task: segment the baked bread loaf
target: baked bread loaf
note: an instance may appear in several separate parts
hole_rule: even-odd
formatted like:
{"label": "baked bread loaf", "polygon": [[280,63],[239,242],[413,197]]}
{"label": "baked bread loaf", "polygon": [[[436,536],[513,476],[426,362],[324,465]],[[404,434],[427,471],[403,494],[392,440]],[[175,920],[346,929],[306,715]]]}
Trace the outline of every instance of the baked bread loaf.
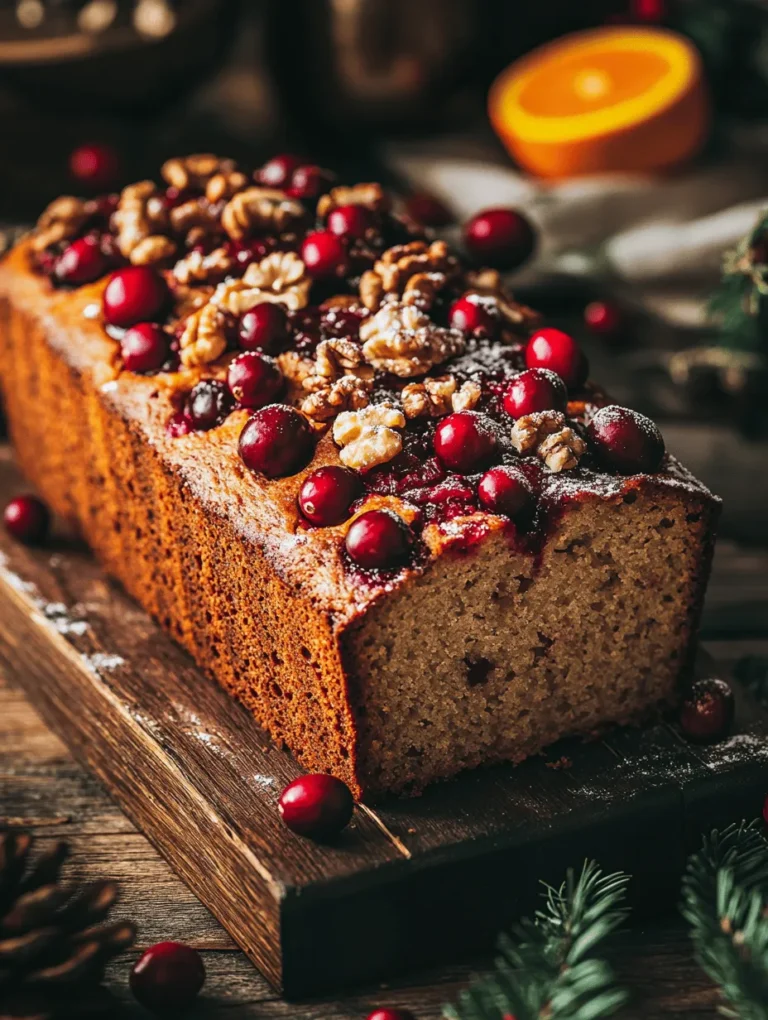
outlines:
{"label": "baked bread loaf", "polygon": [[586,734],[609,723],[633,723],[675,702],[688,670],[709,567],[719,502],[665,451],[660,432],[647,418],[611,405],[587,379],[586,361],[574,341],[513,300],[494,271],[474,269],[392,207],[378,185],[336,186],[325,171],[276,160],[249,177],[231,162],[204,155],[167,162],[160,186],[146,180],[100,200],[58,199],[0,265],[0,370],[10,432],[22,468],[55,510],[78,528],[104,565],[194,658],[309,770],[330,772],[346,781],[357,797],[413,791],[479,764],[522,760],[566,734]]}

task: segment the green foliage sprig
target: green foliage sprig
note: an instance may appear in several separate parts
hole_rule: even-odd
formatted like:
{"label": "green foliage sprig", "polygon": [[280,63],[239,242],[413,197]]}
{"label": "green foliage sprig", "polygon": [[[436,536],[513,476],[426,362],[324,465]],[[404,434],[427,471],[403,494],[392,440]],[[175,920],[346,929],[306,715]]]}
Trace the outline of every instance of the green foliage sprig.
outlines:
{"label": "green foliage sprig", "polygon": [[725,253],[723,261],[723,273],[721,283],[709,302],[709,315],[718,327],[721,345],[733,350],[756,354],[767,353],[765,330],[761,328],[760,313],[764,300],[768,295],[768,210],[759,217],[754,228],[732,249]]}

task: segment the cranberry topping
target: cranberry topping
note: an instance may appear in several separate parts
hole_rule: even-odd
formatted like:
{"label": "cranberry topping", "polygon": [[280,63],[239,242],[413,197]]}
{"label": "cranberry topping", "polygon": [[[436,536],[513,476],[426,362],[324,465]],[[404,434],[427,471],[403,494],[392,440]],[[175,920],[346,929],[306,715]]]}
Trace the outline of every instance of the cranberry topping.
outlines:
{"label": "cranberry topping", "polygon": [[304,481],[299,492],[298,503],[303,516],[313,524],[320,526],[331,526],[339,524],[348,518],[350,506],[363,492],[362,480],[356,472],[338,465],[327,465],[312,472]]}
{"label": "cranberry topping", "polygon": [[233,402],[229,390],[224,382],[217,380],[201,380],[193,388],[189,394],[185,406],[185,414],[193,428],[197,430],[206,431],[221,423],[233,408]]}
{"label": "cranberry topping", "polygon": [[369,1014],[366,1020],[416,1020],[414,1014],[407,1010],[403,1009],[398,1009],[380,1008]]}
{"label": "cranberry topping", "polygon": [[469,410],[451,413],[439,423],[435,432],[434,449],[440,459],[448,468],[461,473],[468,473],[486,468],[498,449],[491,420],[485,415],[479,412]]}
{"label": "cranberry topping", "polygon": [[101,143],[92,143],[82,145],[72,151],[69,158],[69,168],[72,178],[79,184],[92,191],[102,191],[109,190],[115,186],[120,176],[121,169],[119,156],[116,150],[109,145]]}
{"label": "cranberry topping", "polygon": [[327,229],[337,236],[349,239],[362,239],[374,224],[374,216],[370,209],[358,204],[336,207],[327,216]]}
{"label": "cranberry topping", "polygon": [[576,341],[568,334],[553,327],[545,327],[536,331],[531,337],[525,350],[525,360],[528,368],[546,368],[560,376],[569,390],[578,390],[586,380],[589,368],[587,360]]}
{"label": "cranberry topping", "polygon": [[289,185],[286,190],[291,197],[308,200],[317,198],[331,187],[335,180],[335,175],[330,171],[315,165],[301,165],[294,170]]}
{"label": "cranberry topping", "polygon": [[180,1010],[191,1005],[199,993],[205,981],[206,973],[202,959],[197,951],[181,943],[170,941],[165,941],[148,948],[140,957],[131,970],[129,981],[132,993],[143,1006],[151,1011],[164,1010]]}
{"label": "cranberry topping", "polygon": [[157,371],[163,367],[170,353],[169,340],[162,327],[155,323],[144,322],[135,325],[126,331],[121,341],[121,350],[124,366],[127,370],[139,373],[147,373]]}
{"label": "cranberry topping", "polygon": [[584,322],[592,332],[599,335],[611,337],[617,334],[622,324],[622,315],[620,309],[613,302],[595,301],[587,305],[584,312]]}
{"label": "cranberry topping", "polygon": [[353,817],[354,801],[350,790],[341,780],[326,774],[308,774],[293,781],[282,791],[278,804],[280,815],[286,826],[298,834],[320,840],[332,838],[340,833]]}
{"label": "cranberry topping", "polygon": [[379,509],[365,512],[356,518],[347,532],[345,543],[347,552],[354,563],[366,569],[388,569],[400,566],[408,559],[412,545],[412,535],[410,530],[400,517],[390,510]]}
{"label": "cranberry topping", "polygon": [[4,509],[4,523],[7,531],[15,540],[31,545],[38,544],[44,541],[47,536],[50,524],[50,514],[46,505],[39,499],[32,495],[21,495],[9,501]]}
{"label": "cranberry topping", "polygon": [[507,208],[492,208],[478,213],[465,224],[463,231],[464,243],[471,256],[481,262],[501,270],[510,270],[518,267],[532,255],[536,242],[535,234],[529,221],[518,211]]}
{"label": "cranberry topping", "polygon": [[453,222],[454,217],[450,209],[439,198],[424,192],[413,194],[405,199],[405,211],[416,222],[428,227],[438,227],[445,226]]}
{"label": "cranberry topping", "polygon": [[535,498],[533,490],[525,475],[516,467],[508,466],[498,466],[491,469],[484,474],[478,486],[478,495],[481,505],[491,513],[505,515],[519,523],[530,520],[535,506]]}
{"label": "cranberry topping", "polygon": [[242,460],[250,470],[262,473],[270,479],[294,474],[307,464],[313,453],[314,444],[312,432],[306,418],[296,409],[284,404],[272,404],[258,410],[253,414],[243,428],[239,442],[239,450]]}
{"label": "cranberry topping", "polygon": [[734,713],[734,703],[733,692],[727,683],[717,678],[708,678],[694,682],[680,710],[680,723],[682,731],[690,741],[698,743],[714,742],[724,737],[730,729]]}
{"label": "cranberry topping", "polygon": [[109,267],[109,260],[102,249],[100,237],[93,235],[88,235],[77,239],[68,245],[55,261],[54,268],[54,274],[59,282],[77,286],[89,283],[94,281],[106,273]]}
{"label": "cranberry topping", "polygon": [[547,369],[528,369],[515,377],[503,397],[503,406],[505,411],[514,418],[546,410],[564,411],[567,405],[568,395],[564,381],[555,373]]}
{"label": "cranberry topping", "polygon": [[316,279],[329,279],[343,274],[347,266],[348,258],[346,247],[340,238],[329,231],[317,231],[308,234],[302,243],[301,250],[301,257],[304,262],[309,274]]}
{"label": "cranberry topping", "polygon": [[257,173],[256,178],[258,182],[266,187],[281,189],[287,186],[294,171],[302,161],[294,154],[284,153],[275,156],[263,165]]}
{"label": "cranberry topping", "polygon": [[288,323],[285,311],[278,303],[265,302],[255,306],[243,315],[239,322],[238,329],[239,346],[246,351],[262,350],[271,354],[279,349],[287,338]]}
{"label": "cranberry topping", "polygon": [[251,409],[261,408],[275,399],[283,387],[283,376],[274,360],[259,351],[243,352],[231,361],[228,369],[227,382],[230,391],[236,402],[241,406]]}
{"label": "cranberry topping", "polygon": [[628,475],[638,473],[654,473],[660,468],[665,452],[664,439],[656,424],[648,418],[630,409],[613,405],[609,405],[598,410],[592,418],[587,429],[592,448],[600,465],[606,469]]}
{"label": "cranberry topping", "polygon": [[498,333],[500,322],[495,304],[487,299],[483,299],[480,295],[465,295],[457,300],[450,308],[449,317],[449,322],[452,327],[481,336],[492,338]]}
{"label": "cranberry topping", "polygon": [[164,280],[153,268],[141,266],[133,266],[118,270],[111,275],[104,292],[102,301],[104,317],[109,324],[119,327],[128,327],[140,322],[157,319],[167,299],[168,291]]}

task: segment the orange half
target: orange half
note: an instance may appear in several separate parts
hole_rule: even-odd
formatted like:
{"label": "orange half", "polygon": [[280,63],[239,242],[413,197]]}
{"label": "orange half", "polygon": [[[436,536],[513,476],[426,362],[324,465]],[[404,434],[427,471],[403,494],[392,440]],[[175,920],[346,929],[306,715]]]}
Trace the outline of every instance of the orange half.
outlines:
{"label": "orange half", "polygon": [[656,172],[674,167],[696,155],[708,136],[710,119],[709,106],[699,54],[689,41],[669,31],[649,28],[613,27],[570,35],[539,48],[511,65],[496,79],[489,96],[489,118],[502,141],[520,165],[539,176],[557,178],[601,172]]}

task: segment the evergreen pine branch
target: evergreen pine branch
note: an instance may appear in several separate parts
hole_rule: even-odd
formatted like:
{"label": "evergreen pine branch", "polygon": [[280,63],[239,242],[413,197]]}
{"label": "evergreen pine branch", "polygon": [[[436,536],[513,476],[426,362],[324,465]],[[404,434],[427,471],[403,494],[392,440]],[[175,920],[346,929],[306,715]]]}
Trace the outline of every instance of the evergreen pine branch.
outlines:
{"label": "evergreen pine branch", "polygon": [[720,285],[712,296],[708,305],[708,316],[718,327],[721,346],[734,350],[758,353],[765,351],[765,339],[760,328],[759,315],[762,302],[768,295],[768,265],[762,260],[765,256],[756,257],[759,242],[764,240],[768,231],[768,210],[760,215],[753,229],[732,249],[726,252],[723,259],[723,273]]}
{"label": "evergreen pine branch", "polygon": [[701,850],[689,859],[682,885],[683,896],[682,913],[690,925],[696,958],[704,970],[720,988],[726,1003],[722,1008],[724,1015],[742,1020],[768,1020],[768,914],[765,909],[768,898],[768,845],[757,823],[730,826],[721,832],[714,830],[703,841]]}
{"label": "evergreen pine branch", "polygon": [[570,868],[563,884],[557,888],[544,884],[543,905],[533,918],[523,920],[499,940],[499,953],[492,976],[475,980],[459,997],[458,1003],[445,1009],[445,1016],[452,1020],[500,1020],[511,1016],[518,1020],[594,1020],[611,1015],[626,1001],[626,993],[616,985],[614,974],[606,962],[592,956],[600,944],[622,924],[628,913],[623,903],[629,878],[621,872],[605,876],[594,861],[586,861],[578,880]]}

